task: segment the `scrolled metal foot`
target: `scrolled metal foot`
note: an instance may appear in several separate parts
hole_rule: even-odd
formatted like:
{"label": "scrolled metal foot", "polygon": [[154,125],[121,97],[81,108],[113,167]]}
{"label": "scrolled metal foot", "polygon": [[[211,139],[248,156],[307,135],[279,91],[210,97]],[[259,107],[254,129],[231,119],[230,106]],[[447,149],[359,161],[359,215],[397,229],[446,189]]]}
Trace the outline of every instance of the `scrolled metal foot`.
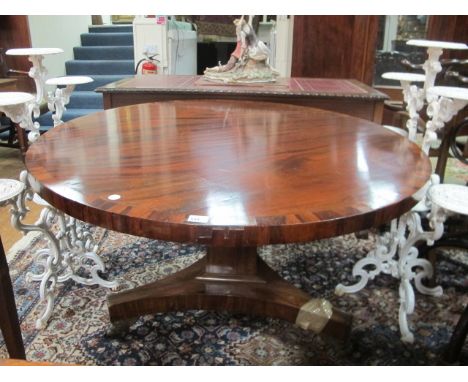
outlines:
{"label": "scrolled metal foot", "polygon": [[[400,280],[399,294],[400,298],[399,317],[399,323],[402,341],[410,343],[414,342],[414,337],[409,328],[407,316],[413,313],[415,305],[414,289],[411,283],[413,280],[415,288],[421,293],[433,296],[440,296],[443,292],[442,287],[429,288],[422,284],[422,279],[430,279],[434,271],[431,263],[425,259],[418,258],[418,250],[415,246],[416,242],[425,241],[429,245],[433,244],[435,240],[439,239],[443,232],[444,212],[434,207],[430,215],[430,223],[432,230],[424,231],[422,227],[420,215],[415,211],[410,211],[391,224],[390,232],[378,237],[375,249],[369,252],[366,258],[359,260],[353,268],[353,276],[361,278],[356,284],[349,286],[337,285],[334,292],[339,295],[358,292],[366,286],[368,281],[374,278],[381,273],[389,274]],[[364,268],[370,265],[376,267],[369,271]]]}
{"label": "scrolled metal foot", "polygon": [[[25,185],[23,192],[11,203],[12,225],[19,230],[25,233],[32,231],[40,231],[47,240],[49,247],[39,250],[36,254],[35,262],[41,269],[38,274],[28,273],[27,280],[40,281],[40,300],[46,302],[46,306],[36,324],[37,329],[44,328],[53,312],[56,283],[62,283],[70,279],[84,285],[99,285],[111,289],[116,289],[119,285],[117,281],[109,281],[102,278],[99,273],[106,270],[103,262],[97,253],[97,247],[91,234],[82,223],[47,204],[42,211],[38,220],[33,224],[23,224],[23,220],[29,210],[25,204],[25,200],[32,200],[34,193],[31,186],[30,178],[25,170],[20,175],[21,180]],[[83,272],[90,276],[82,277]]]}

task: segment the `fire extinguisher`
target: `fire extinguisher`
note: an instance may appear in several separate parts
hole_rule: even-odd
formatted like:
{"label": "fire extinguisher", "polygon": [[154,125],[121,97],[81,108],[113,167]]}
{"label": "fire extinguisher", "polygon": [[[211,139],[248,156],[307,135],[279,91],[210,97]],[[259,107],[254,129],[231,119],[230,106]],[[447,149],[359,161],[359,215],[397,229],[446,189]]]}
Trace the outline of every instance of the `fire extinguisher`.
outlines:
{"label": "fire extinguisher", "polygon": [[156,54],[154,55],[148,56],[142,59],[138,62],[135,70],[135,74],[138,74],[138,71],[141,64],[141,74],[145,75],[146,74],[157,74],[157,64],[160,61],[154,58],[158,55]]}

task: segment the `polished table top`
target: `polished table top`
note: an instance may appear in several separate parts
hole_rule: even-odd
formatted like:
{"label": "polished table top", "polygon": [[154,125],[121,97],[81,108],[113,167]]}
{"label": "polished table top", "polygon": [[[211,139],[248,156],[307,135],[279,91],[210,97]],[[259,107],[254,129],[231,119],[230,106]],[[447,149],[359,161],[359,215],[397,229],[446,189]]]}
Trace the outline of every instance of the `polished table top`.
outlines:
{"label": "polished table top", "polygon": [[371,122],[344,115],[306,107],[268,103],[211,100],[207,101],[175,101],[135,105],[99,112],[67,122],[51,130],[31,146],[26,156],[26,167],[38,183],[35,188],[45,200],[70,215],[87,222],[125,233],[166,240],[198,242],[223,246],[255,245],[304,241],[333,236],[379,225],[406,212],[416,203],[411,196],[426,183],[431,173],[430,162],[417,146],[406,139]]}

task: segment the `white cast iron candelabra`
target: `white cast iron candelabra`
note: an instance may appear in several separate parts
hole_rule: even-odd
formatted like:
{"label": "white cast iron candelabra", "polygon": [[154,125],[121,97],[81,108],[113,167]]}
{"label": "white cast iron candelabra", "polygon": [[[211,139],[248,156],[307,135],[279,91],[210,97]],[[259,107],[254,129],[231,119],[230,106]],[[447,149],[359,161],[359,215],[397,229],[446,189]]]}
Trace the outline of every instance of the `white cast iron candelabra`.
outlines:
{"label": "white cast iron candelabra", "polygon": [[28,125],[27,129],[31,131],[28,136],[28,141],[33,142],[38,139],[40,135],[39,130],[40,126],[38,122],[32,122],[32,115],[37,119],[40,115],[40,106],[43,100],[47,98],[47,92],[45,84],[47,75],[48,74],[47,69],[43,64],[43,60],[45,56],[63,53],[63,50],[58,48],[25,48],[21,49],[10,49],[6,51],[6,55],[21,56],[27,56],[29,61],[33,64],[28,74],[35,81],[36,91],[35,102],[28,104],[29,110],[29,118],[31,118],[31,122],[28,122]]}
{"label": "white cast iron candelabra", "polygon": [[[370,280],[382,273],[391,275],[400,280],[399,293],[400,300],[399,317],[400,332],[402,341],[410,343],[414,342],[414,337],[409,328],[407,316],[414,312],[415,298],[412,281],[419,292],[427,295],[440,296],[443,292],[441,287],[429,288],[422,284],[422,279],[432,277],[433,271],[432,265],[425,259],[418,258],[417,242],[425,241],[430,246],[443,235],[444,228],[443,224],[450,211],[460,212],[455,208],[442,208],[437,204],[431,202],[430,196],[443,185],[439,185],[439,176],[434,174],[430,182],[413,196],[419,203],[410,211],[391,223],[391,227],[389,232],[377,238],[376,246],[366,257],[355,264],[352,272],[353,276],[360,278],[358,282],[350,286],[338,284],[334,292],[339,295],[346,293],[355,293],[364,288]],[[468,89],[448,87],[432,87],[427,90],[431,102],[428,108],[428,115],[432,118],[426,125],[426,131],[423,139],[422,150],[427,154],[432,142],[437,139],[436,131],[440,129],[468,104]],[[431,229],[425,232],[422,226],[420,212],[430,210],[428,217]],[[438,200],[444,200],[439,194]]]}
{"label": "white cast iron candelabra", "polygon": [[[70,279],[85,285],[98,285],[114,289],[119,285],[116,281],[108,281],[101,278],[97,272],[104,272],[104,265],[97,253],[97,247],[90,233],[82,223],[53,207],[43,200],[35,193],[40,189],[36,186],[33,190],[34,179],[24,170],[20,175],[20,181],[10,180],[0,180],[0,206],[11,204],[11,222],[14,227],[24,233],[33,231],[42,233],[48,242],[48,247],[37,252],[35,262],[43,271],[38,274],[28,274],[29,280],[40,281],[40,300],[46,302],[46,307],[35,324],[38,329],[44,328],[53,312],[56,284]],[[28,140],[32,143],[39,138],[39,122],[32,122],[32,116],[39,117],[39,107],[43,99],[47,99],[49,108],[53,113],[54,126],[60,124],[63,112],[76,85],[93,81],[90,77],[80,76],[63,77],[46,80],[47,70],[42,64],[43,55],[61,53],[62,49],[50,48],[30,48],[26,49],[14,49],[6,52],[11,55],[27,55],[33,66],[29,72],[30,77],[34,79],[37,92],[36,97],[27,93],[16,92],[0,93],[0,108],[14,123],[19,123],[20,127],[29,131]],[[23,220],[28,212],[26,200],[33,200],[44,207],[38,220],[33,224],[24,224]],[[45,86],[46,82],[50,85],[65,86],[65,88],[57,88],[54,93],[47,94]],[[8,193],[15,187],[15,193]],[[84,273],[90,277],[80,276]]]}

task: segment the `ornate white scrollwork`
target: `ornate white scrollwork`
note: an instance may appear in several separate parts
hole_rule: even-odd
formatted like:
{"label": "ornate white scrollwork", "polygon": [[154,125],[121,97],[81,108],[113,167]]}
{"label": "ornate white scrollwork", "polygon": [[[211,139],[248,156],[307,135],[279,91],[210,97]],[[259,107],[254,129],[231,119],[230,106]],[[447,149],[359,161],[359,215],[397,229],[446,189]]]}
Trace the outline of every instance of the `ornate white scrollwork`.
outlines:
{"label": "ornate white scrollwork", "polygon": [[2,106],[1,109],[14,123],[18,123],[20,127],[28,131],[29,131],[28,138],[30,142],[36,141],[40,135],[39,128],[40,127],[38,123],[32,121],[32,111],[35,106],[35,102],[28,102],[20,103],[13,105]]}
{"label": "ornate white scrollwork", "polygon": [[432,102],[433,95],[428,93],[428,89],[434,86],[436,77],[438,73],[442,71],[442,67],[439,59],[443,52],[443,48],[432,47],[428,47],[427,51],[428,57],[424,63],[423,66],[426,78],[424,86],[424,90],[426,91],[426,98],[429,103]]}
{"label": "ornate white scrollwork", "polygon": [[54,122],[54,127],[59,124],[63,123],[62,118],[63,113],[66,109],[65,105],[69,103],[71,94],[76,86],[74,85],[68,85],[64,88],[56,88],[54,93],[50,92],[48,98],[48,107],[50,111],[55,112],[52,117]]}
{"label": "ornate white scrollwork", "polygon": [[36,87],[36,98],[34,106],[32,110],[36,119],[40,116],[40,106],[43,99],[47,99],[47,91],[45,85],[46,77],[48,72],[46,68],[42,63],[44,56],[42,55],[31,55],[27,58],[33,65],[30,69],[29,76],[34,79]]}
{"label": "ornate white scrollwork", "polygon": [[414,142],[416,138],[418,123],[419,115],[419,111],[423,108],[424,104],[425,97],[425,93],[424,89],[421,89],[407,81],[401,81],[403,92],[404,100],[406,104],[406,109],[409,114],[409,118],[406,124],[409,132],[408,136],[409,140]]}
{"label": "ornate white scrollwork", "polygon": [[434,95],[430,90],[428,93],[432,94],[431,98],[432,100],[429,104],[427,110],[428,115],[431,119],[426,124],[426,130],[422,145],[422,149],[426,154],[428,153],[432,143],[437,140],[437,131],[443,128],[446,122],[450,121],[467,103],[467,101],[448,98],[446,97],[441,97]]}
{"label": "ornate white scrollwork", "polygon": [[[429,245],[433,245],[434,241],[439,239],[443,233],[443,223],[447,215],[444,211],[434,206],[429,216],[431,230],[425,232],[422,226],[419,212],[413,210],[392,221],[390,231],[378,237],[375,248],[369,252],[367,256],[359,261],[354,265],[352,275],[360,278],[358,282],[350,286],[346,286],[342,284],[337,285],[335,292],[338,296],[347,293],[355,293],[364,288],[368,282],[381,273],[388,274],[400,280],[399,294],[400,298],[399,319],[400,331],[404,342],[412,343],[414,338],[408,326],[407,315],[412,314],[414,310],[415,302],[414,290],[410,282],[414,281],[415,288],[421,293],[434,296],[442,295],[442,287],[429,288],[422,284],[422,279],[432,277],[433,271],[432,265],[425,259],[418,258],[418,250],[415,245],[419,242],[424,241]],[[439,184],[438,176],[432,176],[432,184]],[[429,206],[431,202],[424,199]],[[426,198],[427,190],[422,197]],[[370,270],[366,269],[371,266]]]}
{"label": "ornate white scrollwork", "polygon": [[[12,206],[11,213],[11,221],[13,226],[24,233],[32,231],[40,231],[48,241],[48,248],[40,250],[36,253],[36,262],[43,270],[38,274],[28,274],[28,278],[33,281],[40,281],[40,299],[47,303],[42,315],[36,322],[36,328],[41,329],[45,326],[53,311],[55,291],[57,283],[64,282],[70,279],[85,285],[99,285],[109,288],[115,289],[118,285],[117,281],[108,281],[101,278],[98,273],[105,270],[104,264],[97,254],[97,247],[91,234],[82,223],[49,205],[43,209],[38,220],[33,224],[26,224],[22,222],[28,211],[25,201],[33,199],[34,194],[27,171],[23,171],[20,175],[20,180],[25,184],[25,188],[17,198],[9,201]],[[82,271],[89,274],[89,277],[79,276]],[[54,229],[56,225],[58,229],[56,233]]]}

